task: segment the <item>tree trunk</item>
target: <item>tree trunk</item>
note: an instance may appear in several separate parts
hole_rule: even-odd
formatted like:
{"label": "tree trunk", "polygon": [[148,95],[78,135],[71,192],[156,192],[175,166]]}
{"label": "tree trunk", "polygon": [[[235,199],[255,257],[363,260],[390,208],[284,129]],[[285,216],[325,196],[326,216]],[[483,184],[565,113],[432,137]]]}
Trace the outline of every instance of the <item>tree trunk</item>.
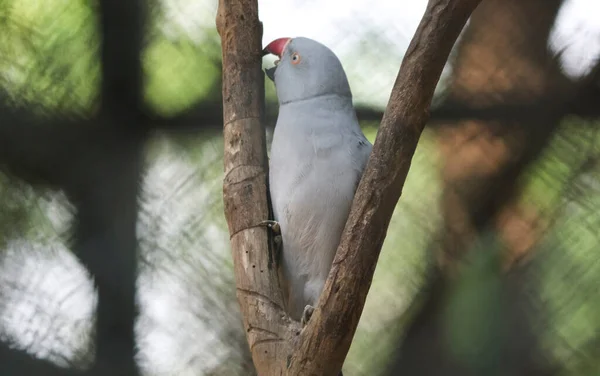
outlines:
{"label": "tree trunk", "polygon": [[224,142],[224,207],[230,233],[238,300],[240,305],[243,323],[255,366],[259,375],[278,375],[285,374],[287,356],[293,352],[291,340],[301,328],[285,315],[276,269],[269,258],[267,228],[259,226],[260,222],[269,218],[269,209],[267,199],[267,180],[268,174],[265,130],[263,125],[264,77],[261,67],[261,49],[262,26],[258,19],[258,5],[256,0],[219,0],[217,28],[222,40],[223,76],[222,86],[223,94]]}

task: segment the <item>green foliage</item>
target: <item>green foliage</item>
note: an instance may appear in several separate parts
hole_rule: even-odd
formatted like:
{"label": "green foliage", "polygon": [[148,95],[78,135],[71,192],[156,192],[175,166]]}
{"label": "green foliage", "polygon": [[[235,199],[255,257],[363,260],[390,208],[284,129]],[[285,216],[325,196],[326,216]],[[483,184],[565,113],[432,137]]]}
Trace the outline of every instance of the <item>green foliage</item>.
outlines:
{"label": "green foliage", "polygon": [[0,56],[5,56],[0,62],[0,72],[3,85],[16,101],[27,103],[37,103],[52,110],[63,110],[77,112],[90,112],[98,83],[98,65],[95,59],[97,42],[97,36],[94,30],[94,17],[88,2],[78,1],[16,1],[4,0],[5,6],[10,8],[10,14],[3,20],[8,31],[0,34]]}
{"label": "green foliage", "polygon": [[[147,75],[146,98],[152,108],[165,115],[173,115],[190,107],[201,100],[212,94],[211,89],[217,84],[220,77],[220,66],[205,55],[203,50],[195,43],[185,39],[174,42],[163,36],[158,36],[147,48],[144,55],[144,64]],[[217,49],[218,45],[209,47]]]}
{"label": "green foliage", "polygon": [[531,167],[523,200],[536,205],[550,226],[538,248],[539,272],[538,280],[540,299],[544,303],[549,321],[539,328],[546,348],[572,375],[586,374],[581,369],[593,369],[596,373],[600,371],[600,363],[596,360],[599,353],[594,343],[600,330],[600,293],[597,288],[600,274],[598,254],[600,216],[597,209],[600,205],[600,182],[597,170],[600,153],[600,139],[597,135],[598,124],[571,118],[564,121],[557,135],[552,141],[539,161]]}
{"label": "green foliage", "polygon": [[[41,2],[30,0],[3,0],[0,21],[3,31],[0,36],[0,82],[15,100],[24,103],[36,103],[49,110],[90,114],[94,109],[99,86],[99,66],[97,50],[99,41],[94,10],[89,2],[49,0]],[[163,17],[155,17],[151,28],[152,32],[143,55],[143,64],[147,79],[145,95],[150,107],[165,115],[172,115],[189,107],[210,94],[215,95],[214,88],[220,76],[220,47],[216,40],[216,30],[204,31],[200,40],[193,40],[184,34],[171,32],[167,35],[164,31],[167,26]]]}
{"label": "green foliage", "polygon": [[501,245],[493,234],[488,234],[478,241],[468,254],[466,262],[458,279],[453,285],[444,317],[446,333],[446,346],[455,358],[472,369],[478,370],[479,374],[494,375],[496,370],[502,361],[500,354],[507,342],[504,336],[507,332],[506,313],[506,301],[504,297],[501,266],[502,260]]}

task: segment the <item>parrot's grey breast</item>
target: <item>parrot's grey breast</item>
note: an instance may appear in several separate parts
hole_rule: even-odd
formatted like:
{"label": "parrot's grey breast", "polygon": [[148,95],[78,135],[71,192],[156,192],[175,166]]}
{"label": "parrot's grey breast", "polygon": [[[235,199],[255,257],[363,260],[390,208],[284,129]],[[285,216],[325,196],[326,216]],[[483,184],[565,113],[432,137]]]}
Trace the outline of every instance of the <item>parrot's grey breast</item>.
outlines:
{"label": "parrot's grey breast", "polygon": [[302,112],[304,116],[290,116],[298,111],[288,112],[284,105],[280,111],[271,149],[270,170],[270,188],[275,218],[281,225],[283,244],[282,270],[288,286],[288,311],[295,319],[299,319],[305,305],[315,305],[328,274],[348,216],[353,197],[372,146],[361,132],[351,107],[338,113]]}

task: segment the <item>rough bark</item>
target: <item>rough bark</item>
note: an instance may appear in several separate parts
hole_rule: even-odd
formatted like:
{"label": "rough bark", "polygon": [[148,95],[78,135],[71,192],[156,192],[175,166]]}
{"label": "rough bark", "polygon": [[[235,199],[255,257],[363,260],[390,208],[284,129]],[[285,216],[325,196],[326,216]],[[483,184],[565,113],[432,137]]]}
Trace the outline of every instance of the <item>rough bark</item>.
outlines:
{"label": "rough bark", "polygon": [[261,33],[256,0],[233,1],[220,0],[216,26],[222,38],[225,153],[225,173],[224,190],[225,212],[230,230],[239,300],[249,343],[259,375],[297,375],[308,376],[337,375],[347,354],[362,311],[393,210],[401,194],[420,135],[428,119],[430,105],[439,77],[453,45],[469,16],[481,0],[430,0],[425,14],[404,58],[370,158],[360,184],[328,279],[318,305],[306,328],[300,332],[296,323],[291,321],[283,311],[276,271],[269,267],[268,242],[266,230],[256,225],[268,217],[266,155],[264,129],[261,123],[264,78],[260,69]]}
{"label": "rough bark", "polygon": [[225,174],[223,191],[226,218],[231,236],[230,240],[233,257],[238,300],[243,318],[243,323],[255,366],[259,375],[280,375],[284,373],[287,356],[293,351],[291,338],[300,330],[299,325],[288,318],[284,311],[276,270],[269,261],[267,228],[258,226],[261,221],[269,218],[267,195],[267,164],[265,128],[261,122],[263,117],[264,77],[261,67],[261,48],[262,26],[258,19],[258,5],[256,0],[219,0],[217,28],[222,40],[223,74],[222,88],[223,97],[224,141],[224,170]]}

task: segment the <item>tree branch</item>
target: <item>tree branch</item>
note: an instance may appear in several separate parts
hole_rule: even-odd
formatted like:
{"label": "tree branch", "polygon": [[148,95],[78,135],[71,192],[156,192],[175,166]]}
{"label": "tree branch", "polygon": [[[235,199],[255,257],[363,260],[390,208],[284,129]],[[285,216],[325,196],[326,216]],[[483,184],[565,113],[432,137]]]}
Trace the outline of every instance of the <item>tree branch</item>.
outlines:
{"label": "tree branch", "polygon": [[287,356],[293,352],[293,339],[300,330],[299,325],[285,314],[276,271],[269,262],[267,229],[257,225],[269,216],[267,197],[267,164],[265,128],[262,123],[264,116],[264,76],[261,70],[261,49],[262,26],[258,19],[258,0],[220,0],[216,22],[222,41],[223,67],[223,81],[224,163],[225,176],[223,189],[225,212],[230,232],[238,299],[243,317],[243,323],[255,366],[260,376],[285,374]]}
{"label": "tree branch", "polygon": [[334,375],[339,372],[348,351],[361,314],[392,213],[401,194],[420,135],[427,121],[433,93],[445,63],[457,37],[480,0],[430,0],[420,24],[404,58],[379,130],[373,150],[358,188],[347,224],[330,273],[317,307],[306,328],[302,331],[297,352],[292,358],[288,374],[305,376]]}

